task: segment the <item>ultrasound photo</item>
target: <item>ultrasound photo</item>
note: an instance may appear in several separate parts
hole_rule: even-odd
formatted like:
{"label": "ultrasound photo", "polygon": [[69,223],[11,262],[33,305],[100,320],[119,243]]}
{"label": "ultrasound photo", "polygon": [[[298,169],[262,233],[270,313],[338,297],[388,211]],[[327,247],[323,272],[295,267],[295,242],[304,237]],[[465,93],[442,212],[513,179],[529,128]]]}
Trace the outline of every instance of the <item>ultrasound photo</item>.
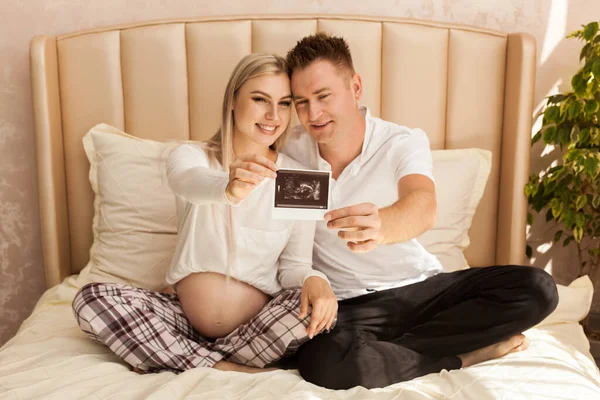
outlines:
{"label": "ultrasound photo", "polygon": [[277,177],[275,181],[274,208],[274,218],[320,219],[328,209],[329,203],[329,188],[330,172],[326,171],[302,170],[280,169],[277,172]]}
{"label": "ultrasound photo", "polygon": [[277,171],[276,186],[275,207],[292,208],[326,209],[328,204],[328,188],[329,174],[325,172],[312,171],[290,170],[281,169]]}

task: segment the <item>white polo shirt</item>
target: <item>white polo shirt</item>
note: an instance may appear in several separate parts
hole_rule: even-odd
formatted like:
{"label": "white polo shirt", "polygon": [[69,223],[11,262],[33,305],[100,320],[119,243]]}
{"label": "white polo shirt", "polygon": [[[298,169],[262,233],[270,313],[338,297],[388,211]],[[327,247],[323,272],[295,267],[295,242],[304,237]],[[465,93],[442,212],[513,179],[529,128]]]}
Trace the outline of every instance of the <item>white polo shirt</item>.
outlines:
{"label": "white polo shirt", "polygon": [[[337,180],[332,180],[330,190],[333,209],[366,202],[374,203],[378,208],[389,206],[398,200],[398,181],[408,174],[422,174],[433,180],[431,151],[428,139],[424,131],[405,127],[370,116],[369,110],[363,107],[361,111],[366,119],[366,127],[362,152],[342,172]],[[376,291],[398,287],[421,281],[442,271],[442,266],[435,256],[429,253],[415,239],[391,245],[379,245],[375,250],[365,253],[355,253],[346,247],[346,242],[337,236],[338,230],[328,229],[324,220],[317,223],[313,253],[313,267],[326,274],[339,300],[350,298]],[[301,125],[293,129],[283,152],[300,163],[319,170],[331,170],[331,166],[320,156],[317,143]]]}

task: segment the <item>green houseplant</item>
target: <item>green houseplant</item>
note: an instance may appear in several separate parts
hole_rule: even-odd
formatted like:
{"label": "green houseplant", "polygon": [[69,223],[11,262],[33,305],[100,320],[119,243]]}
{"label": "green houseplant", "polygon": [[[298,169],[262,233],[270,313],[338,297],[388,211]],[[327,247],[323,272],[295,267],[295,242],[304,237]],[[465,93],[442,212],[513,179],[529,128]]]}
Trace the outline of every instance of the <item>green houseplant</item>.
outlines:
{"label": "green houseplant", "polygon": [[[581,69],[571,79],[572,91],[548,97],[543,113],[542,128],[533,136],[532,145],[541,139],[546,146],[552,146],[561,150],[562,156],[558,163],[532,175],[524,189],[531,209],[540,214],[545,212],[546,222],[554,222],[560,226],[553,239],[554,244],[560,243],[564,246],[573,245],[577,247],[579,276],[588,274],[591,280],[595,281],[600,263],[600,88],[600,34],[598,34],[599,22],[591,22],[566,37],[581,39],[584,43],[580,56]],[[584,327],[589,334],[597,335],[590,331],[587,318],[584,322]],[[532,255],[532,248],[528,245],[526,251],[528,258]],[[534,220],[531,212],[528,216],[529,225]]]}

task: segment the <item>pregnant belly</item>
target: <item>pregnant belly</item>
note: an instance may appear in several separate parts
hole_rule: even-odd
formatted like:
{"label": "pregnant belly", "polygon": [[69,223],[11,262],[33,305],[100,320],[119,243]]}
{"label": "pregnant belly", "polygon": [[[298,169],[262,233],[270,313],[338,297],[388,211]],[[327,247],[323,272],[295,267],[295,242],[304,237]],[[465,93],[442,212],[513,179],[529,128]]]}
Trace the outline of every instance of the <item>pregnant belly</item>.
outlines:
{"label": "pregnant belly", "polygon": [[225,275],[215,273],[203,272],[191,274],[176,284],[176,288],[182,308],[186,316],[198,332],[205,337],[213,339],[226,336],[242,324],[247,322],[256,315],[272,299],[268,295],[248,284],[231,279],[227,283]]}

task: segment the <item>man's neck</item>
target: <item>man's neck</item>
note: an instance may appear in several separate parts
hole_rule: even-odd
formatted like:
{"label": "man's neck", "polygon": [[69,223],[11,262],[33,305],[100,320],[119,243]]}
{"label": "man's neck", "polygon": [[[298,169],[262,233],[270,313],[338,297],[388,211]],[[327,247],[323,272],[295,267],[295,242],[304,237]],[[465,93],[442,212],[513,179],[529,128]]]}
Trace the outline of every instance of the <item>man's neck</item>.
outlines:
{"label": "man's neck", "polygon": [[337,179],[348,165],[357,157],[361,154],[365,136],[366,124],[366,118],[359,113],[354,124],[351,124],[353,130],[349,132],[342,132],[338,134],[337,141],[323,144],[319,144],[319,152],[321,157],[331,165],[333,179]]}

